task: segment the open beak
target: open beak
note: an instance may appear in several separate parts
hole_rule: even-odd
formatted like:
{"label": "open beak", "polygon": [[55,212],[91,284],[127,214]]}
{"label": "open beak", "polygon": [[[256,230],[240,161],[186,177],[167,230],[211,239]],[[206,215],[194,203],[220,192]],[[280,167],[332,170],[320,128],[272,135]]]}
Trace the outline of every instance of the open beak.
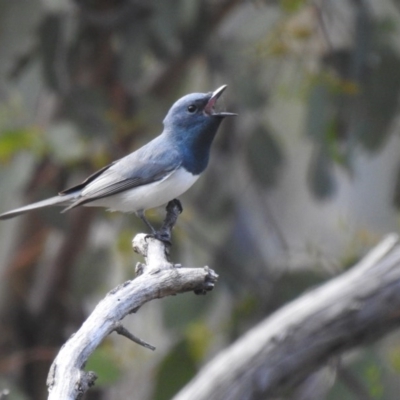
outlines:
{"label": "open beak", "polygon": [[218,99],[222,94],[227,87],[227,85],[223,85],[217,89],[213,92],[204,109],[204,112],[209,115],[212,116],[225,117],[230,116],[234,116],[238,115],[236,113],[224,112],[216,112],[214,108]]}

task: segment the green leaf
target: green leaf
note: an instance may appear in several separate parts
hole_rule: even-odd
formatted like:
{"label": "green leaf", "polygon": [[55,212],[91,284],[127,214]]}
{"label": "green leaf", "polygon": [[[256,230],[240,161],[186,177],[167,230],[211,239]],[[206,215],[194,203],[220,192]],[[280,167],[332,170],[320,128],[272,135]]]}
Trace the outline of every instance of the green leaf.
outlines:
{"label": "green leaf", "polygon": [[249,140],[247,150],[247,160],[251,170],[256,180],[261,184],[267,187],[273,185],[277,182],[279,169],[283,164],[284,158],[282,150],[279,144],[266,128],[262,126],[258,126],[252,134]]}
{"label": "green leaf", "polygon": [[361,99],[362,111],[358,121],[358,128],[360,132],[360,141],[364,148],[372,152],[379,151],[386,142],[391,131],[389,126],[397,115],[398,111],[400,87],[400,59],[392,49],[387,49],[380,52],[377,56],[380,60],[376,67],[371,71],[369,71],[368,79],[363,90]]}
{"label": "green leaf", "polygon": [[0,132],[0,162],[7,162],[13,156],[18,152],[22,150],[27,150],[39,152],[44,149],[44,145],[38,137],[40,135],[40,131],[35,128],[19,128],[15,129],[11,129]]}
{"label": "green leaf", "polygon": [[306,0],[280,0],[280,4],[283,10],[290,13],[299,11],[301,7],[302,7],[306,4]]}
{"label": "green leaf", "polygon": [[330,197],[335,192],[336,188],[336,181],[334,177],[332,168],[331,164],[331,160],[326,151],[323,147],[321,149],[317,150],[309,168],[308,181],[311,191],[317,199],[324,199]]}
{"label": "green leaf", "polygon": [[[60,88],[59,76],[60,74],[58,70],[62,64],[56,59],[60,57],[60,49],[65,45],[62,31],[63,19],[61,14],[49,13],[42,21],[39,30],[40,45],[43,77],[47,85],[52,89],[58,91]],[[64,75],[67,71],[63,71]]]}
{"label": "green leaf", "polygon": [[307,135],[314,139],[323,139],[326,132],[326,128],[329,118],[329,110],[331,103],[331,94],[329,88],[325,82],[318,82],[311,87],[309,95],[309,103],[306,127],[306,131]]}

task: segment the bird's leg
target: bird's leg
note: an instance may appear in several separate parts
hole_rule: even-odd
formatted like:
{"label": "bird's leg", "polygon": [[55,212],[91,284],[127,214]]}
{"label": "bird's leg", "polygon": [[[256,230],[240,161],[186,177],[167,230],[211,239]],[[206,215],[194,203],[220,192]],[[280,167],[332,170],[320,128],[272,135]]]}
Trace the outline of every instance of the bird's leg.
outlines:
{"label": "bird's leg", "polygon": [[166,209],[167,213],[164,221],[162,227],[158,230],[157,234],[159,239],[168,244],[171,245],[171,236],[172,230],[177,221],[179,215],[182,213],[183,209],[181,203],[178,199],[173,199],[167,204]]}
{"label": "bird's leg", "polygon": [[157,231],[155,229],[146,218],[143,210],[139,211],[137,211],[136,214],[146,225],[151,231],[151,234],[157,237]]}
{"label": "bird's leg", "polygon": [[173,199],[168,203],[166,208],[167,214],[163,224],[159,230],[155,230],[155,229],[149,222],[145,217],[144,211],[137,211],[136,214],[146,225],[151,230],[151,234],[146,236],[151,236],[171,246],[171,232],[177,220],[178,216],[182,213],[183,209],[181,203],[178,199]]}

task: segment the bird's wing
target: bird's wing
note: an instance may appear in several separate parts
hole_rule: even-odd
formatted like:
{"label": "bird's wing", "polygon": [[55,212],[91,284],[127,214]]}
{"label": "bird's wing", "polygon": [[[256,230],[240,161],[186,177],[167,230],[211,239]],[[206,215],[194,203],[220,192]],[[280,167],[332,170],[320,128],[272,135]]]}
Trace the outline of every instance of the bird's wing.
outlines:
{"label": "bird's wing", "polygon": [[181,161],[178,153],[172,149],[167,152],[160,149],[158,152],[156,148],[145,147],[136,152],[129,155],[95,173],[82,184],[68,190],[66,193],[70,193],[73,189],[81,191],[78,199],[69,206],[65,211],[75,207],[95,200],[113,195],[143,185],[163,180],[181,166]]}
{"label": "bird's wing", "polygon": [[81,190],[86,186],[97,178],[118,161],[119,160],[117,160],[104,167],[97,171],[92,174],[81,183],[79,184],[59,192],[59,195],[64,195],[72,193],[74,193]]}
{"label": "bird's wing", "polygon": [[181,165],[177,164],[172,166],[166,166],[162,164],[154,164],[144,166],[140,169],[136,169],[135,175],[127,177],[121,175],[118,171],[110,170],[104,173],[94,181],[84,188],[81,193],[81,197],[89,200],[93,200],[109,196],[143,185],[159,181],[168,176]]}

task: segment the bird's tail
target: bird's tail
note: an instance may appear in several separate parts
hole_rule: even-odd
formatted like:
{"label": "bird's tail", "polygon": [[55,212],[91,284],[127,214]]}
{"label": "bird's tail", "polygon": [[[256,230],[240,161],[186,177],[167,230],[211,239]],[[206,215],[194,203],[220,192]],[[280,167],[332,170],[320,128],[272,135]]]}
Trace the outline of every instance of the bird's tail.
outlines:
{"label": "bird's tail", "polygon": [[2,214],[0,214],[0,219],[7,219],[12,218],[30,211],[41,208],[52,206],[62,206],[70,204],[70,202],[76,198],[77,193],[70,193],[72,194],[61,195],[55,196],[48,199],[33,203],[32,204],[15,209]]}

